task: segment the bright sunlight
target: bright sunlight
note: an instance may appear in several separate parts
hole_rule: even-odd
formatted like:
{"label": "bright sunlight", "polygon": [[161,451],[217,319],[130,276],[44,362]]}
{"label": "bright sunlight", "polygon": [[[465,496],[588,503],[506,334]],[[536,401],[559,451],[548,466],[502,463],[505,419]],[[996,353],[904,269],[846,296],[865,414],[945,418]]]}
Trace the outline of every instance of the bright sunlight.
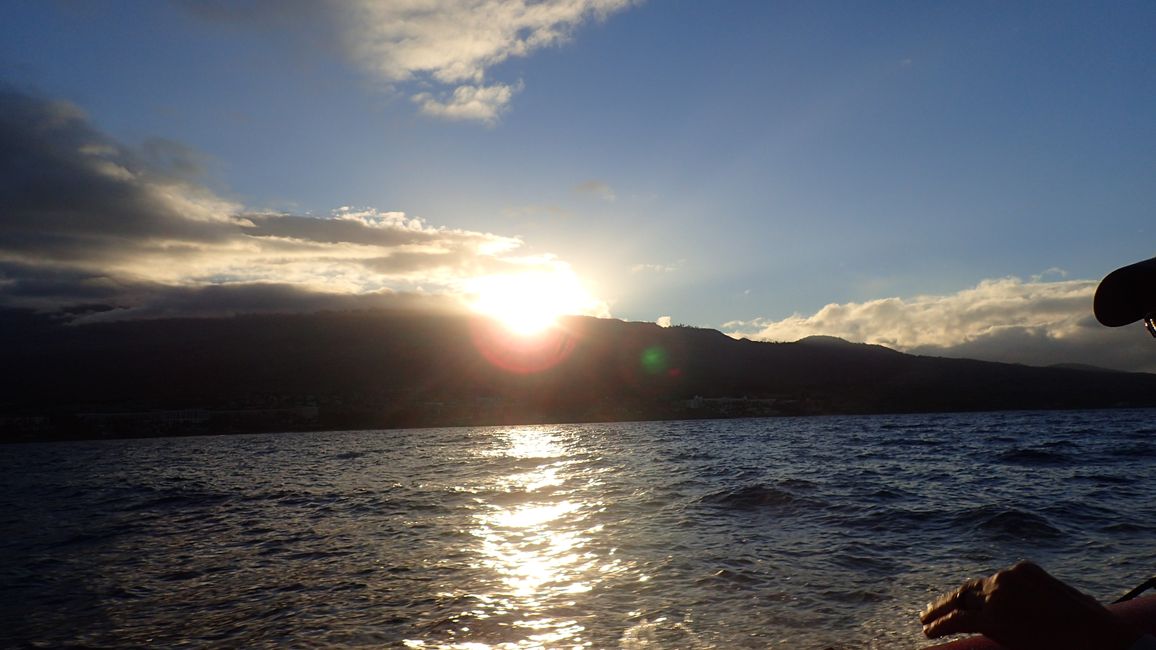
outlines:
{"label": "bright sunlight", "polygon": [[556,268],[548,271],[538,270],[513,274],[495,275],[476,278],[469,283],[468,290],[474,296],[469,305],[477,312],[497,320],[510,330],[520,335],[527,336],[539,333],[555,324],[560,316],[570,314],[588,314],[598,304],[583,287],[574,273],[567,268]]}

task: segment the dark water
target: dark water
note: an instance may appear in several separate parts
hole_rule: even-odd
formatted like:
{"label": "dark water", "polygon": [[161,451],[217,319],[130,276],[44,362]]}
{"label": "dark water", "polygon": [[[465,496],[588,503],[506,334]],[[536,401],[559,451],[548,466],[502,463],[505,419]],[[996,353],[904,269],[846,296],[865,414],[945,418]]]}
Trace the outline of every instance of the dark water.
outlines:
{"label": "dark water", "polygon": [[134,646],[508,648],[918,648],[921,644],[915,613],[931,596],[967,578],[1028,557],[1099,598],[1113,597],[1156,572],[1156,411],[1105,411],[707,421],[294,434],[0,446],[0,646]]}

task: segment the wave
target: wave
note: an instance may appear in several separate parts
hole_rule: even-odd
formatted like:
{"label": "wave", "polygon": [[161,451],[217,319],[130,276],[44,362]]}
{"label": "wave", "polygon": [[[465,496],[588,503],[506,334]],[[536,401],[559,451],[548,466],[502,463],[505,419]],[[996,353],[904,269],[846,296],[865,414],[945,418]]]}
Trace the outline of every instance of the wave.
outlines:
{"label": "wave", "polygon": [[926,535],[931,531],[943,528],[944,512],[936,510],[920,509],[915,510],[878,504],[872,504],[864,506],[843,506],[831,518],[832,525],[843,525],[870,532],[872,536],[887,539],[897,536],[906,539],[912,535]]}
{"label": "wave", "polygon": [[759,483],[720,491],[701,497],[700,503],[722,509],[741,511],[763,511],[787,514],[804,509],[817,507],[820,503],[810,498],[798,496],[786,490]]}
{"label": "wave", "polygon": [[1123,476],[1116,474],[1097,473],[1091,474],[1080,473],[1073,476],[1074,480],[1090,483],[1101,486],[1128,486],[1132,485],[1136,482],[1135,478],[1128,476]]}
{"label": "wave", "polygon": [[862,589],[829,589],[819,592],[819,596],[825,601],[828,601],[858,605],[872,604],[886,601],[888,597],[887,594],[877,591]]}
{"label": "wave", "polygon": [[946,438],[934,437],[897,437],[873,442],[872,444],[883,447],[938,447],[952,442]]}
{"label": "wave", "polygon": [[1120,535],[1129,534],[1127,535],[1150,533],[1156,529],[1156,526],[1135,521],[1110,523],[1101,527],[1100,531],[1108,535]]}
{"label": "wave", "polygon": [[202,492],[169,491],[165,490],[154,496],[123,507],[123,511],[132,512],[155,510],[171,511],[195,509],[217,505],[225,502],[231,499],[230,495]]}
{"label": "wave", "polygon": [[742,587],[748,587],[759,584],[764,581],[762,578],[747,571],[735,570],[724,568],[713,572],[707,577],[697,578],[696,583],[700,585],[715,582]]}
{"label": "wave", "polygon": [[1029,541],[1033,542],[1061,540],[1066,536],[1065,532],[1056,526],[1045,516],[1013,508],[1007,509],[989,505],[971,509],[956,515],[953,525],[965,531],[978,530],[994,541]]}
{"label": "wave", "polygon": [[998,461],[1010,464],[1031,465],[1060,465],[1072,463],[1072,458],[1066,453],[1037,448],[1023,448],[1010,450],[997,456]]}
{"label": "wave", "polygon": [[1110,456],[1129,458],[1149,458],[1156,457],[1156,445],[1148,442],[1142,442],[1126,445],[1114,448],[1108,452]]}
{"label": "wave", "polygon": [[503,506],[514,506],[523,504],[557,500],[553,498],[561,489],[557,486],[547,486],[536,490],[518,489],[490,491],[479,493],[479,498],[482,498],[492,505]]}

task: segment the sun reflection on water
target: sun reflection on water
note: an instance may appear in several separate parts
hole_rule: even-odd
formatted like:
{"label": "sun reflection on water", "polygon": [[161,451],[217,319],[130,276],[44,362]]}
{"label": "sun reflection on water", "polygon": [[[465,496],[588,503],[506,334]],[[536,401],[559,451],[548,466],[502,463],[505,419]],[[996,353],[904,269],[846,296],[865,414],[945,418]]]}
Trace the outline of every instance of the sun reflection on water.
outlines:
{"label": "sun reflection on water", "polygon": [[535,458],[558,458],[567,456],[567,451],[559,437],[554,432],[542,427],[520,427],[505,432],[507,447],[488,451],[492,455],[496,455],[522,459]]}
{"label": "sun reflection on water", "polygon": [[595,482],[582,475],[581,462],[573,458],[560,432],[548,427],[517,427],[501,433],[488,448],[479,450],[480,457],[503,465],[508,469],[493,476],[476,492],[494,497],[479,497],[471,535],[475,542],[473,567],[488,573],[485,592],[470,594],[478,605],[467,617],[475,624],[487,624],[487,633],[477,632],[463,621],[455,643],[431,645],[428,641],[406,640],[407,647],[481,650],[539,648],[589,648],[592,644],[584,638],[581,609],[575,599],[593,590],[607,578],[625,569],[608,551],[596,552],[593,546],[603,528],[596,517],[606,507],[589,493]]}

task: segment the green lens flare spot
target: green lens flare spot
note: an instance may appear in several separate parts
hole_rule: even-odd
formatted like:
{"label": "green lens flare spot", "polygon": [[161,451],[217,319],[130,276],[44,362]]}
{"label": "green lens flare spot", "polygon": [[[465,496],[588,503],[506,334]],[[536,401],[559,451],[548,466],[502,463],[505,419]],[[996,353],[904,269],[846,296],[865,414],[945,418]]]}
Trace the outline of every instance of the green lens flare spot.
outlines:
{"label": "green lens flare spot", "polygon": [[645,371],[651,374],[658,374],[664,372],[668,367],[669,363],[666,351],[662,348],[658,346],[653,346],[643,351],[641,355],[641,364]]}

